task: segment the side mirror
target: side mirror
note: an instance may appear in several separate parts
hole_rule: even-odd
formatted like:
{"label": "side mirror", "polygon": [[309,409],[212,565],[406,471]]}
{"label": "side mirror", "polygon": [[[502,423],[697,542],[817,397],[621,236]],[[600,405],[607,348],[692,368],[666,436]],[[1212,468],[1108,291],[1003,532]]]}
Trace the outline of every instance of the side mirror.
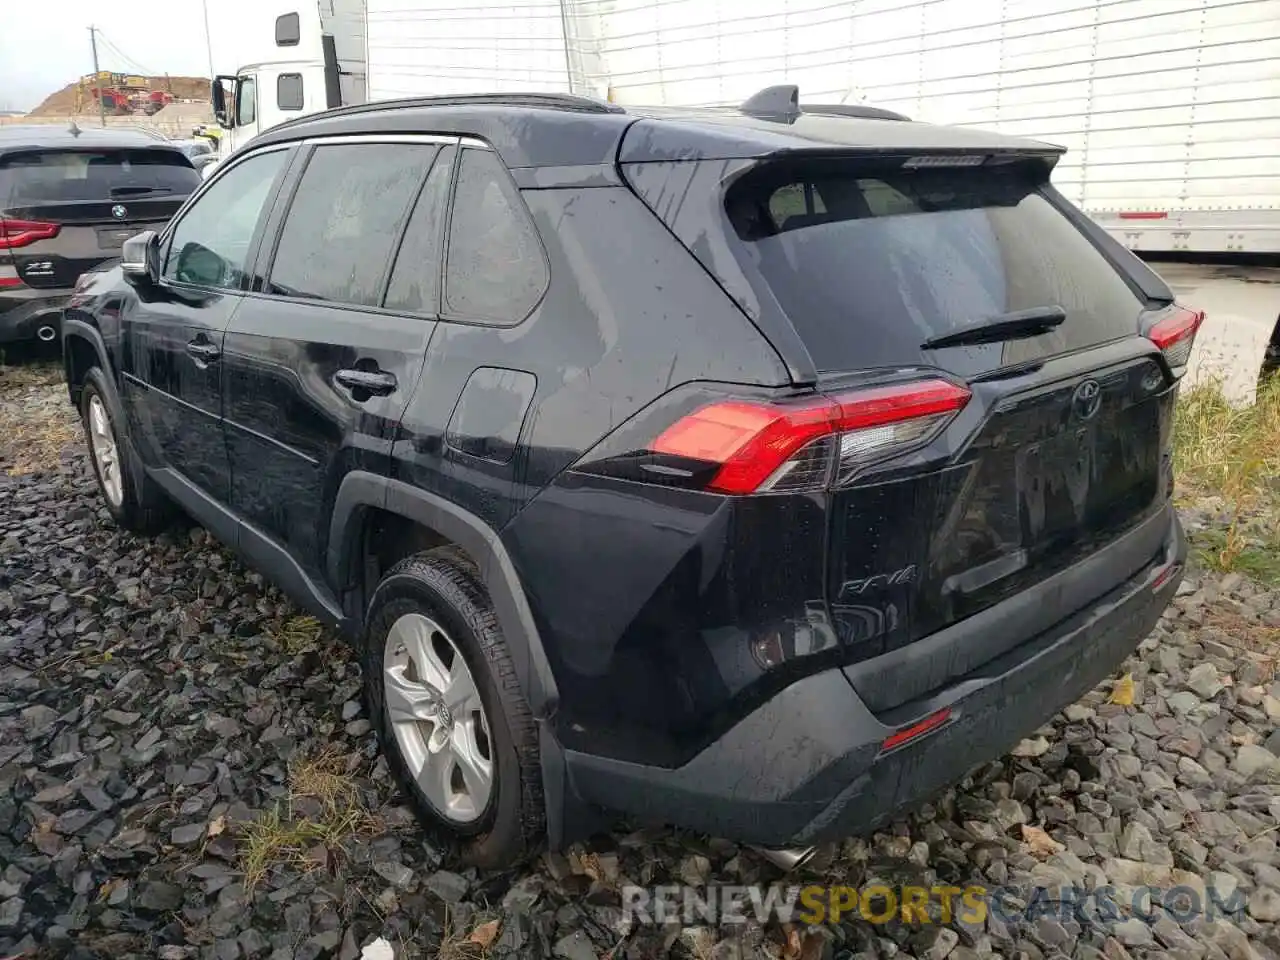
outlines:
{"label": "side mirror", "polygon": [[158,235],[153,231],[144,231],[126,240],[122,246],[121,268],[126,278],[137,284],[148,285],[157,283],[159,279],[158,244]]}
{"label": "side mirror", "polygon": [[234,102],[234,94],[237,77],[228,75],[218,75],[213,80],[211,87],[211,94],[214,116],[219,125],[225,129],[232,129],[235,125],[235,119],[228,105]]}

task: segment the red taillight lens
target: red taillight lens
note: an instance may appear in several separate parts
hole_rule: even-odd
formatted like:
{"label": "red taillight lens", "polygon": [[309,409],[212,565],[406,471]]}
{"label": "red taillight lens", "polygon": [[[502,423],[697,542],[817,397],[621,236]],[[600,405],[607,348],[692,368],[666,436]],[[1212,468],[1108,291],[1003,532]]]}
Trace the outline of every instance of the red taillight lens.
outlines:
{"label": "red taillight lens", "polygon": [[1205,318],[1204,312],[1191,310],[1175,305],[1168,314],[1157,321],[1147,332],[1147,337],[1160,348],[1171,368],[1176,371],[1185,366],[1189,359],[1196,335]]}
{"label": "red taillight lens", "polygon": [[969,401],[969,390],[941,379],[880,386],[848,393],[771,404],[736,400],[713,403],[684,417],[665,430],[649,447],[650,452],[720,464],[706,487],[721,493],[790,492],[825,488],[833,482],[845,482],[870,461],[901,453],[928,440]]}
{"label": "red taillight lens", "polygon": [[40,240],[54,238],[58,233],[61,225],[45,222],[11,219],[0,219],[0,249],[13,249],[25,246]]}
{"label": "red taillight lens", "polygon": [[24,283],[19,277],[13,276],[15,277],[0,276],[0,288],[14,288],[25,285]]}

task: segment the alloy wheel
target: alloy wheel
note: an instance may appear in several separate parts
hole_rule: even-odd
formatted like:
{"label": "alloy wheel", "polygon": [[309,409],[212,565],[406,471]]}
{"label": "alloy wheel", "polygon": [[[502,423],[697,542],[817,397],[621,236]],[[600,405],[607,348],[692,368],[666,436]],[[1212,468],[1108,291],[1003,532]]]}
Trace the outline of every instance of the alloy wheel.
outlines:
{"label": "alloy wheel", "polygon": [[435,810],[446,819],[461,824],[477,820],[486,810],[494,785],[494,758],[488,718],[471,672],[457,644],[439,624],[420,613],[403,614],[391,626],[385,643],[383,670],[385,704],[392,731],[409,772]]}
{"label": "alloy wheel", "polygon": [[104,494],[113,507],[119,508],[123,501],[123,486],[119,453],[111,423],[100,395],[94,394],[89,398],[88,411],[88,432],[91,451],[98,469],[98,473]]}

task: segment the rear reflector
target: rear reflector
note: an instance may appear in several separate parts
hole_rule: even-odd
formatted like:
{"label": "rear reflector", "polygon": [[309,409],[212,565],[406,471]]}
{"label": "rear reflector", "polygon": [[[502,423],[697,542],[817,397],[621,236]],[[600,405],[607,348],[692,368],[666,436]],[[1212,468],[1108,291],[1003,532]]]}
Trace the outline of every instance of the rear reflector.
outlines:
{"label": "rear reflector", "polygon": [[43,222],[12,219],[0,219],[0,249],[13,249],[25,246],[40,240],[54,238],[58,233],[61,225]]}
{"label": "rear reflector", "polygon": [[881,751],[885,752],[901,746],[936,730],[947,723],[951,716],[951,708],[943,708],[920,721],[910,726],[897,731],[883,741]]}
{"label": "rear reflector", "polygon": [[1168,215],[1167,212],[1144,211],[1119,212],[1118,217],[1123,220],[1151,220],[1166,219]]}
{"label": "rear reflector", "polygon": [[1204,312],[1191,310],[1175,305],[1168,315],[1157,321],[1147,332],[1147,337],[1160,348],[1171,368],[1178,373],[1185,367],[1189,359],[1196,335],[1205,318]]}
{"label": "rear reflector", "polygon": [[713,403],[682,418],[662,432],[648,449],[654,453],[720,465],[705,488],[721,493],[788,492],[824,489],[833,482],[847,482],[860,467],[871,461],[898,454],[927,441],[969,401],[970,391],[946,380],[937,379],[880,386],[831,396],[820,395],[793,402],[764,403],[738,400]]}
{"label": "rear reflector", "polygon": [[1150,588],[1153,592],[1157,592],[1170,582],[1172,578],[1180,572],[1182,568],[1181,564],[1175,563],[1171,563],[1162,570],[1153,581]]}

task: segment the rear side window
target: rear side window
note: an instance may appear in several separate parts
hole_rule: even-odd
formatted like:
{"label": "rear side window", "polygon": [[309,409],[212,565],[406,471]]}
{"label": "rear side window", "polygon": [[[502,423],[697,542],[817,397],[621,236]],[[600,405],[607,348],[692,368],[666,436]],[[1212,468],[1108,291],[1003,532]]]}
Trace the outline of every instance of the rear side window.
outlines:
{"label": "rear side window", "polygon": [[923,341],[1009,312],[1048,306],[1062,306],[1068,319],[1039,345],[1008,346],[1003,361],[1017,359],[1018,351],[1063,352],[1133,334],[1141,304],[1125,282],[1090,242],[1041,193],[1030,167],[904,169],[900,163],[843,161],[771,164],[741,178],[726,194],[726,211],[748,263],[756,270],[791,321],[820,370],[831,371],[919,361]]}
{"label": "rear side window", "polygon": [[188,195],[200,184],[200,177],[187,158],[178,151],[137,149],[90,151],[44,151],[13,155],[0,162],[0,202],[8,206],[48,202],[126,200],[132,198]]}
{"label": "rear side window", "polygon": [[520,323],[535,308],[548,283],[548,272],[540,242],[522,200],[500,159],[492,151],[468,149],[462,153],[452,210],[446,270],[445,298],[451,314],[501,325]]}
{"label": "rear side window", "polygon": [[304,104],[303,93],[303,78],[301,73],[284,73],[277,76],[277,107],[283,111],[297,111],[302,109]]}
{"label": "rear side window", "polygon": [[298,185],[281,232],[267,288],[272,294],[376,307],[393,250],[403,228],[416,193],[439,148],[426,144],[338,144],[317,146]]}

